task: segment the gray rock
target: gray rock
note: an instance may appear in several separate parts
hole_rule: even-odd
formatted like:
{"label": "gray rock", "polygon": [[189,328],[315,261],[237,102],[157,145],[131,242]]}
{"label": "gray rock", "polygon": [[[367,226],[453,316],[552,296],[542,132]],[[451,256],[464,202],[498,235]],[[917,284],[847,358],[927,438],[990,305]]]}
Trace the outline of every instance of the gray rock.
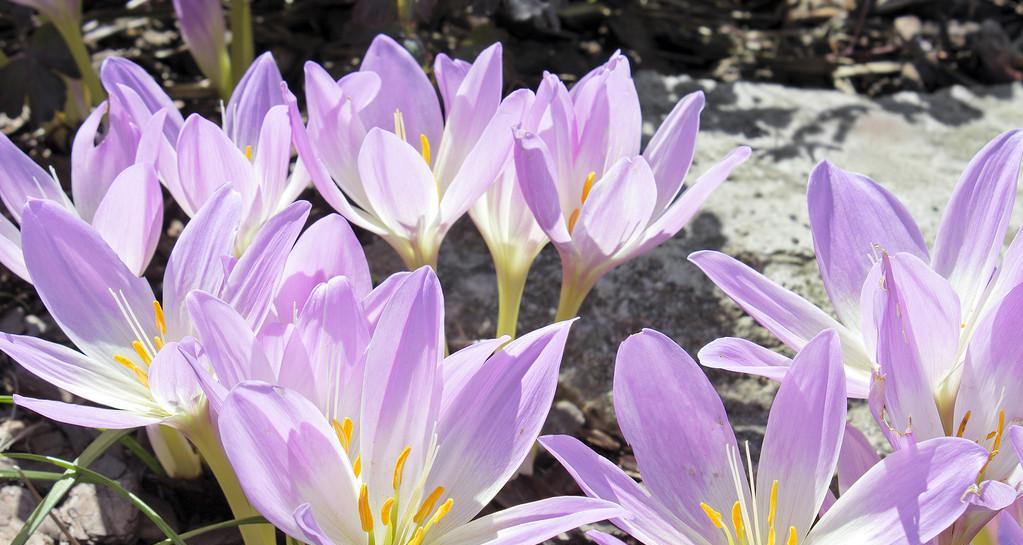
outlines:
{"label": "gray rock", "polygon": [[[10,543],[22,528],[25,520],[29,516],[37,502],[28,489],[14,485],[0,487],[0,543]],[[52,545],[57,541],[51,536],[59,534],[59,531],[53,521],[48,519],[43,525],[28,541],[28,545]]]}
{"label": "gray rock", "polygon": [[[811,168],[823,158],[876,179],[897,194],[917,220],[928,240],[933,238],[943,208],[960,173],[974,153],[995,135],[1018,124],[1023,110],[1023,87],[1015,85],[973,90],[957,87],[931,95],[902,93],[875,101],[834,91],[799,89],[751,82],[719,83],[641,72],[636,75],[645,118],[647,138],[682,95],[700,88],[708,95],[693,173],[697,176],[738,144],[751,145],[755,151],[750,161],[735,172],[684,231],[650,253],[618,268],[600,282],[582,308],[583,319],[575,324],[562,368],[560,397],[572,401],[596,426],[615,430],[610,395],[614,357],[619,342],[646,326],[665,332],[693,355],[714,337],[741,336],[777,349],[778,342],[725,297],[685,257],[700,249],[721,250],[740,259],[825,308],[829,308],[813,255],[805,202],[805,184]],[[448,335],[453,349],[495,333],[496,289],[490,256],[470,221],[464,219],[448,236],[440,255],[440,277],[446,291]],[[758,446],[776,386],[761,379],[708,370],[741,437]],[[550,323],[557,302],[561,268],[555,251],[546,247],[531,271],[518,325],[522,332]],[[384,242],[375,239],[366,248],[378,277],[401,268],[401,264]],[[869,424],[869,414],[854,402],[857,423]]]}
{"label": "gray rock", "polygon": [[[58,542],[67,543],[69,535],[83,545],[102,543],[112,545],[134,543],[138,541],[142,516],[127,500],[108,488],[80,482],[72,488],[66,497],[50,514],[59,520],[63,529],[49,517],[37,531],[29,543],[40,545]],[[23,443],[19,443],[15,450],[51,455],[66,459],[73,459],[95,435],[80,428],[59,428],[49,422],[39,423],[27,429],[12,418],[0,428],[0,434],[23,436]],[[22,528],[25,519],[39,502],[27,487],[11,485],[0,489],[0,543],[7,543]],[[109,450],[90,467],[97,472],[117,481],[129,491],[139,494],[143,469],[138,460],[126,456],[119,445]],[[55,471],[52,466],[19,461],[21,468]],[[45,495],[49,491],[48,482],[34,482],[38,494]],[[4,460],[0,467],[10,467],[12,462]]]}

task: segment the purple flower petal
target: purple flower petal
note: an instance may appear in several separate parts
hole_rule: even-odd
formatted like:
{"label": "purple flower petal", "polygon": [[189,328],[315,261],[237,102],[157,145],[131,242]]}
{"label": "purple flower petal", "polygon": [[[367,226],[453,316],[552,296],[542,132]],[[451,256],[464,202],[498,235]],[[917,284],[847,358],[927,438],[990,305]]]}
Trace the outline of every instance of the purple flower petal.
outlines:
{"label": "purple flower petal", "polygon": [[224,111],[224,130],[239,149],[245,150],[247,146],[252,146],[258,151],[259,137],[266,114],[275,106],[285,104],[280,92],[280,86],[283,79],[271,52],[265,52],[255,59],[239,81],[232,94]]}
{"label": "purple flower petal", "polygon": [[563,496],[518,505],[477,519],[442,536],[444,545],[536,545],[574,528],[623,514],[620,507],[598,499]]}
{"label": "purple flower petal", "polygon": [[[714,535],[717,531],[699,505],[704,502],[718,509],[728,509],[736,499],[735,486],[729,463],[739,452],[728,418],[718,395],[698,365],[672,340],[654,330],[645,330],[628,338],[621,344],[616,359],[614,385],[615,411],[624,436],[633,449],[646,484],[655,498],[682,520],[687,521],[700,535]],[[747,486],[742,476],[742,487]]]}
{"label": "purple flower petal", "polygon": [[137,275],[141,276],[151,260],[162,232],[164,206],[162,192],[156,173],[150,164],[140,163],[127,168],[118,175],[97,208],[92,221],[93,226],[108,245],[117,253],[128,268]]}
{"label": "purple flower petal", "polygon": [[216,192],[185,227],[172,250],[165,270],[163,282],[163,305],[170,339],[178,338],[190,334],[191,328],[185,311],[184,299],[191,290],[200,290],[212,293],[219,292],[227,275],[221,259],[231,254],[241,215],[241,199],[237,192],[226,186]]}
{"label": "purple flower petal", "polygon": [[422,133],[432,143],[440,143],[443,126],[443,120],[437,94],[423,70],[409,52],[388,36],[380,34],[374,39],[364,56],[360,71],[375,72],[381,79],[381,88],[375,99],[364,109],[363,118],[367,120],[367,128],[379,127],[390,131],[394,130],[394,115],[396,110],[402,112],[407,133],[417,140]]}
{"label": "purple flower petal", "polygon": [[77,347],[90,357],[115,365],[114,356],[123,354],[139,336],[131,322],[136,321],[148,338],[158,334],[153,308],[155,298],[147,281],[134,275],[92,227],[52,201],[32,200],[25,208],[22,227],[22,239],[26,265],[41,299],[55,320]]}
{"label": "purple flower petal", "polygon": [[15,394],[15,403],[20,407],[26,408],[43,416],[62,423],[94,428],[111,429],[129,429],[158,423],[163,420],[157,417],[147,416],[124,410],[102,408],[26,397]]}
{"label": "purple flower petal", "polygon": [[657,203],[654,209],[659,212],[665,210],[675,199],[682,186],[693,160],[699,128],[700,116],[705,104],[705,98],[702,91],[696,91],[685,96],[679,101],[661,124],[643,151],[643,156],[651,166],[657,185]]}
{"label": "purple flower petal", "polygon": [[881,250],[891,254],[906,252],[927,260],[927,248],[922,235],[909,213],[896,197],[874,181],[864,176],[843,170],[826,161],[821,161],[810,174],[807,197],[814,247],[822,278],[836,312],[843,323],[857,328],[860,322],[859,313],[860,294],[865,278],[876,260],[872,258]]}
{"label": "purple flower petal", "polygon": [[607,500],[619,505],[626,511],[626,515],[610,519],[612,523],[642,542],[647,544],[676,543],[687,545],[701,542],[696,531],[677,518],[672,512],[610,461],[598,455],[574,437],[559,435],[541,437],[540,442],[567,470],[587,495]]}
{"label": "purple flower petal", "polygon": [[804,535],[814,521],[826,495],[836,468],[845,425],[847,404],[840,341],[835,331],[826,330],[815,337],[797,354],[773,401],[757,470],[756,502],[760,512],[759,520],[766,522],[774,494],[773,483],[777,483],[777,508],[775,528],[784,530],[795,526],[798,535]]}
{"label": "purple flower petal", "polygon": [[312,224],[298,239],[288,257],[285,265],[281,284],[275,297],[274,306],[281,320],[288,321],[301,310],[313,288],[319,284],[339,275],[346,276],[360,299],[367,296],[372,289],[369,266],[361,245],[347,221],[339,215],[331,214]]}
{"label": "purple flower petal", "polygon": [[961,499],[974,482],[987,457],[987,450],[969,441],[956,438],[936,438],[894,453],[875,465],[844,494],[821,519],[803,543],[807,545],[893,545],[909,543],[926,543],[948,527],[963,513],[968,504]]}
{"label": "purple flower petal", "polygon": [[959,294],[966,312],[971,312],[978,303],[996,267],[1003,245],[1016,193],[1017,183],[1023,158],[1023,131],[1013,130],[1000,135],[986,145],[970,162],[956,186],[942,219],[936,239],[931,263],[935,270],[947,278]]}
{"label": "purple flower petal", "polygon": [[438,423],[438,454],[427,481],[426,491],[442,485],[451,497],[457,498],[450,513],[438,525],[438,532],[444,532],[468,522],[488,503],[515,473],[533,446],[553,401],[564,347],[572,322],[560,322],[532,332],[510,343],[496,353],[473,375]]}

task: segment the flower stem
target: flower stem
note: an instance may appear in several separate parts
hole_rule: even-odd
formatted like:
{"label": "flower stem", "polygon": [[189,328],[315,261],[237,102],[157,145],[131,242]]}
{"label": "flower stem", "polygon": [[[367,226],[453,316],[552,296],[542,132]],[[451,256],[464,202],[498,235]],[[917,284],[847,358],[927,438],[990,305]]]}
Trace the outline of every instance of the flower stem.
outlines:
{"label": "flower stem", "polygon": [[524,266],[517,264],[507,264],[502,260],[495,260],[495,266],[497,279],[498,297],[498,319],[496,335],[500,337],[506,334],[514,340],[517,330],[517,324],[523,293],[531,262]]}
{"label": "flower stem", "polygon": [[232,86],[238,83],[253,60],[254,54],[254,47],[252,29],[252,20],[250,0],[231,0],[230,5],[230,16],[232,37],[230,46],[231,54],[231,72]]}
{"label": "flower stem", "polygon": [[559,302],[554,321],[558,322],[570,319],[577,316],[584,301],[599,277],[592,279],[584,275],[580,277],[571,274],[563,269],[563,275]]}
{"label": "flower stem", "polygon": [[80,27],[75,23],[70,21],[58,24],[54,22],[56,28],[64,40],[80,74],[83,82],[89,94],[89,101],[95,106],[105,99],[106,95],[99,78],[91,62],[91,58],[85,46]]}
{"label": "flower stem", "polygon": [[[245,496],[235,473],[228,460],[212,424],[203,417],[188,429],[188,436],[195,445],[215,476],[235,517],[244,518],[259,515]],[[268,524],[253,524],[239,527],[245,545],[275,545],[276,537],[274,527]]]}
{"label": "flower stem", "polygon": [[202,469],[202,462],[200,457],[193,449],[186,438],[178,431],[170,427],[156,424],[145,427],[151,445],[156,456],[167,475],[173,478],[188,479],[194,479],[201,475]]}

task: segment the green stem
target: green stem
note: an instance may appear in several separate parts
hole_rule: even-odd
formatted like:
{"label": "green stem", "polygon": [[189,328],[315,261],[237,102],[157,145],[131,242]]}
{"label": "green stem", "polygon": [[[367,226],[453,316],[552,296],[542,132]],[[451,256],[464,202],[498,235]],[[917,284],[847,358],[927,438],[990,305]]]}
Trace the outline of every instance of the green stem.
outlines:
{"label": "green stem", "polygon": [[232,0],[230,4],[230,17],[232,38],[230,46],[231,57],[230,61],[231,67],[232,87],[240,80],[251,63],[254,57],[254,45],[253,40],[251,6],[249,0]]}
{"label": "green stem", "polygon": [[520,310],[521,302],[531,262],[524,266],[517,264],[504,264],[502,260],[495,260],[498,292],[498,320],[496,333],[498,337],[505,335],[515,339],[517,330],[517,322]]}
{"label": "green stem", "polygon": [[[210,468],[220,485],[234,516],[240,519],[259,515],[245,496],[237,477],[227,458],[219,439],[211,423],[202,418],[188,430],[188,435]],[[268,524],[255,524],[239,527],[245,545],[275,545],[276,539],[274,527]]]}
{"label": "green stem", "polygon": [[578,278],[563,270],[563,275],[559,302],[554,321],[558,322],[570,319],[578,316],[579,311],[585,299],[596,282],[587,277]]}
{"label": "green stem", "polygon": [[99,78],[91,62],[91,58],[85,46],[80,28],[77,24],[69,23],[60,24],[54,23],[65,42],[79,71],[84,84],[89,94],[89,99],[92,105],[97,105],[105,99],[106,95]]}
{"label": "green stem", "polygon": [[170,427],[161,425],[153,425],[146,428],[147,434],[151,445],[156,456],[167,475],[174,478],[187,479],[196,479],[202,474],[202,461],[182,433]]}

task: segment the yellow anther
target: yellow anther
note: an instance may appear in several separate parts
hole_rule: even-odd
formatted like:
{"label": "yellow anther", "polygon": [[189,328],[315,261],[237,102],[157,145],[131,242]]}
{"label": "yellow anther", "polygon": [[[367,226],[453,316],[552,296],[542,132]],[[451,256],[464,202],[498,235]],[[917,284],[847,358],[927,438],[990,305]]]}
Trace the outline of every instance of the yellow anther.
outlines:
{"label": "yellow anther", "polygon": [[351,439],[353,430],[353,424],[351,419],[346,416],[342,422],[338,422],[335,418],[331,423],[336,434],[343,449],[344,449],[347,454],[350,450]]}
{"label": "yellow anther", "polygon": [[580,209],[576,208],[571,214],[569,218],[568,225],[568,230],[571,234],[575,225],[579,218],[580,214]]}
{"label": "yellow anther", "polygon": [[167,327],[164,312],[161,305],[158,301],[154,300],[153,303],[154,312],[156,324],[161,337],[166,336],[167,332]]}
{"label": "yellow anther", "polygon": [[440,505],[436,512],[431,518],[424,529],[424,533],[428,531],[433,526],[445,517],[451,509],[453,505],[453,498],[448,498],[445,502]]}
{"label": "yellow anther", "polygon": [[133,362],[124,356],[116,355],[114,357],[115,362],[129,369],[140,383],[147,388],[149,388],[148,374]]}
{"label": "yellow anther", "polygon": [[394,118],[395,134],[402,140],[407,142],[406,131],[402,112],[400,110],[396,109],[394,113]]}
{"label": "yellow anther", "polygon": [[962,322],[961,325],[961,329],[965,329],[967,326],[968,325],[964,322]]}
{"label": "yellow anther", "polygon": [[361,456],[357,456],[353,464],[353,472],[355,477],[358,478],[361,473]]}
{"label": "yellow anther", "polygon": [[384,503],[381,509],[381,518],[385,527],[390,524],[391,516],[391,511],[394,504],[394,498],[390,496]]}
{"label": "yellow anther", "polygon": [[993,452],[997,453],[1000,447],[1001,442],[1004,436],[1005,424],[1005,411],[1000,409],[999,413],[998,426],[996,430],[995,441],[993,447]]}
{"label": "yellow anther", "polygon": [[252,161],[253,157],[253,150],[251,145],[247,145],[245,148],[244,153],[246,158],[250,161]]}
{"label": "yellow anther", "polygon": [[424,529],[422,527],[418,527],[414,532],[411,538],[408,543],[408,545],[420,545],[424,539],[425,533]]}
{"label": "yellow anther", "polygon": [[967,411],[964,416],[957,430],[956,437],[963,437],[967,424],[971,416],[972,411]]}
{"label": "yellow anther", "polygon": [[421,150],[422,156],[427,165],[431,165],[431,149],[428,137],[424,134],[421,133],[420,135]]}
{"label": "yellow anther", "polygon": [[162,350],[165,345],[165,344],[162,337],[158,336],[154,336],[153,339],[154,344],[157,350],[157,351]]}
{"label": "yellow anther", "polygon": [[410,453],[410,446],[406,446],[398,457],[396,461],[392,478],[392,486],[396,492],[401,487],[404,467],[406,461]]}
{"label": "yellow anther", "polygon": [[723,520],[720,512],[715,510],[707,504],[701,501],[700,506],[704,511],[707,516],[715,526],[720,529],[724,527]]}
{"label": "yellow anther", "polygon": [[734,545],[735,543],[731,533],[725,525],[721,513],[715,510],[707,504],[701,501],[700,506],[715,527],[721,530],[725,535],[729,545]]}
{"label": "yellow anther", "polygon": [[769,531],[767,545],[775,545],[776,543],[776,535],[775,528],[771,527],[770,526]]}
{"label": "yellow anther", "polygon": [[367,484],[363,484],[361,487],[358,502],[358,506],[361,525],[363,531],[368,533],[373,531],[373,517],[369,504]]}
{"label": "yellow anther", "polygon": [[798,538],[795,527],[791,526],[790,525],[788,538],[785,545],[797,545]]}
{"label": "yellow anther", "polygon": [[769,508],[768,519],[768,527],[772,529],[772,532],[775,524],[777,506],[778,480],[774,480],[771,488]]}
{"label": "yellow anther", "polygon": [[413,517],[413,521],[417,524],[421,524],[433,510],[435,503],[443,494],[445,490],[443,487],[438,486],[423,502],[418,510]]}
{"label": "yellow anther", "polygon": [[581,204],[585,203],[596,179],[596,172],[590,171],[586,177],[582,191],[581,198]]}
{"label": "yellow anther", "polygon": [[731,513],[732,523],[740,543],[744,542],[745,529],[742,517],[742,507],[740,501],[736,501],[733,505]]}
{"label": "yellow anther", "polygon": [[152,362],[152,358],[146,349],[143,345],[139,340],[134,340],[136,341],[132,341],[132,346],[135,351],[147,366]]}

